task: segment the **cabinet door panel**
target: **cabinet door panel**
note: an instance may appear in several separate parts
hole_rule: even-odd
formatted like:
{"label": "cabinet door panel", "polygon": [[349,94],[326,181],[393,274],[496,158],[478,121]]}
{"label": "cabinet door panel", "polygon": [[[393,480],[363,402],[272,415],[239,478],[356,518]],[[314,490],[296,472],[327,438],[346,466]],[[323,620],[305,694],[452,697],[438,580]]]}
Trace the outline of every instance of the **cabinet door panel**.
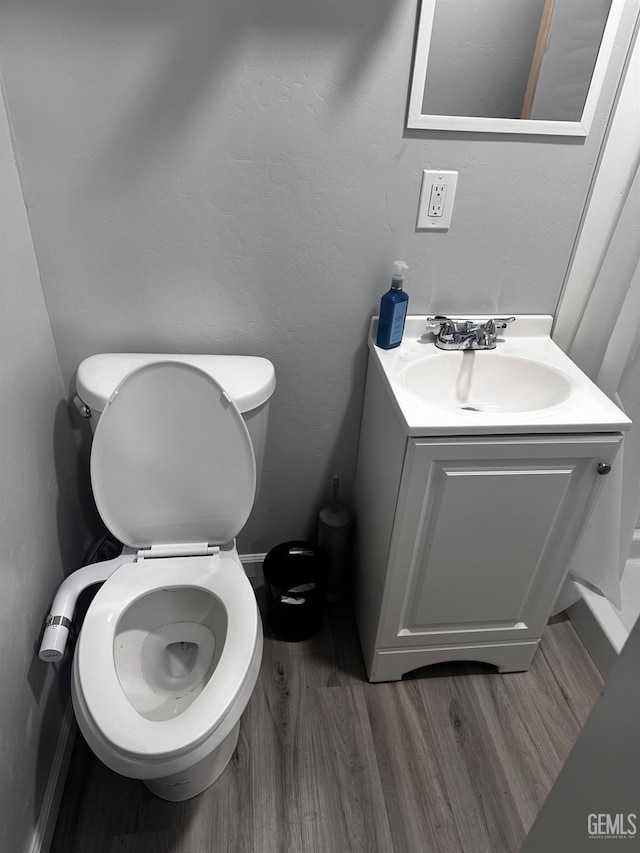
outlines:
{"label": "cabinet door panel", "polygon": [[413,647],[439,643],[504,642],[539,637],[567,568],[576,541],[602,478],[595,474],[596,461],[612,461],[619,444],[619,436],[538,438],[410,439],[391,546],[386,600],[377,647]]}
{"label": "cabinet door panel", "polygon": [[461,627],[477,624],[502,626],[519,622],[530,584],[540,562],[547,537],[564,498],[572,473],[568,467],[537,469],[520,466],[515,470],[509,462],[495,461],[493,470],[486,470],[485,462],[473,461],[457,469],[436,460],[433,473],[434,487],[425,505],[425,528],[422,538],[425,547],[414,563],[402,626],[409,631],[434,629],[438,626]]}

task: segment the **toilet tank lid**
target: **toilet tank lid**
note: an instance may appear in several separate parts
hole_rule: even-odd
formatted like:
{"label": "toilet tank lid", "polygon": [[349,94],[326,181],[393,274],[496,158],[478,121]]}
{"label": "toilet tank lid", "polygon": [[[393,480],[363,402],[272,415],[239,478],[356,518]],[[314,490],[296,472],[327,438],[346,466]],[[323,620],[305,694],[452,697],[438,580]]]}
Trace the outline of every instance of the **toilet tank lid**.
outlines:
{"label": "toilet tank lid", "polygon": [[161,361],[183,361],[196,366],[205,371],[227,391],[242,414],[250,412],[269,400],[276,388],[274,365],[266,358],[253,356],[194,354],[143,353],[106,353],[93,355],[83,360],[77,369],[76,380],[76,393],[91,410],[102,412],[117,386],[132,371],[146,364]]}

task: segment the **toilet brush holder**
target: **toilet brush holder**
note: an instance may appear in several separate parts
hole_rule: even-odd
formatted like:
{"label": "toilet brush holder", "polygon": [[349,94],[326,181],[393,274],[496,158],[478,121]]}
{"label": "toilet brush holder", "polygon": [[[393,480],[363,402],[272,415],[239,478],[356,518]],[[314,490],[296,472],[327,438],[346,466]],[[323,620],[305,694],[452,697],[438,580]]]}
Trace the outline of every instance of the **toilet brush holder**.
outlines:
{"label": "toilet brush holder", "polygon": [[339,500],[339,477],[334,474],[332,487],[333,487],[332,503],[321,510],[319,514],[318,535],[318,544],[327,560],[328,574],[326,598],[327,602],[336,602],[342,599],[346,591],[350,557],[353,522],[353,515],[347,508],[340,505]]}

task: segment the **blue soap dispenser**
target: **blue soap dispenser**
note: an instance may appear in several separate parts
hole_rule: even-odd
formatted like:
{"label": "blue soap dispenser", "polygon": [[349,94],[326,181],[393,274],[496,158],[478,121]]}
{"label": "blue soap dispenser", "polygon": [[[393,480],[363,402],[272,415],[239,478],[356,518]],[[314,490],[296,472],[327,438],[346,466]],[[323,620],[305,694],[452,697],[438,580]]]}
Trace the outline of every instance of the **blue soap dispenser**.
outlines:
{"label": "blue soap dispenser", "polygon": [[408,265],[403,261],[395,261],[393,265],[393,272],[390,290],[383,295],[381,299],[376,344],[379,348],[388,349],[396,347],[401,343],[408,306],[408,294],[403,290],[404,280],[404,270],[408,270]]}

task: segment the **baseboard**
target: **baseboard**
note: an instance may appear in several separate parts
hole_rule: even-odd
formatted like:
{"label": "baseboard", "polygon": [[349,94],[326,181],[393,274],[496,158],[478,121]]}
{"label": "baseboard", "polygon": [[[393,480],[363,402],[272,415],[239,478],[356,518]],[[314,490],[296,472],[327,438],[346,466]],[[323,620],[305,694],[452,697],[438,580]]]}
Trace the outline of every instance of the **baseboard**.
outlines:
{"label": "baseboard", "polygon": [[70,699],[63,717],[58,740],[43,798],[30,849],[30,853],[48,853],[52,841],[72,752],[75,740],[77,728]]}
{"label": "baseboard", "polygon": [[248,577],[262,577],[262,567],[266,554],[250,554],[248,555],[240,555],[240,559]]}

